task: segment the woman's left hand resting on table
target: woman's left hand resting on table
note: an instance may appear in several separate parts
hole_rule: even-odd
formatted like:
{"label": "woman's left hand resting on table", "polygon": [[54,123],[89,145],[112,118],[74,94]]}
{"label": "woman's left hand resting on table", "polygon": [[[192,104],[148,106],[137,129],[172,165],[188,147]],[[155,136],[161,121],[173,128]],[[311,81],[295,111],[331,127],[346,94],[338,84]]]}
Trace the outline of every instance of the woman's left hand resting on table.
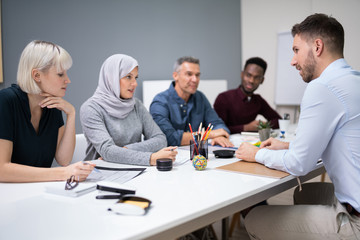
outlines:
{"label": "woman's left hand resting on table", "polygon": [[157,152],[153,153],[150,158],[150,165],[156,165],[156,160],[159,159],[163,158],[172,159],[173,163],[175,161],[176,157],[176,156],[178,152],[176,151],[177,147],[170,146],[162,149]]}

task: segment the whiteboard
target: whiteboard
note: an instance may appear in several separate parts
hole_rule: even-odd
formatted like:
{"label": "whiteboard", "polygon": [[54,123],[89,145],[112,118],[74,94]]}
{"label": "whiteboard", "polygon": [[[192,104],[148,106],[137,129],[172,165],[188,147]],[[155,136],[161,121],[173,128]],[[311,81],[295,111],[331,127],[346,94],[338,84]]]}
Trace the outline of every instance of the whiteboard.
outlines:
{"label": "whiteboard", "polygon": [[[150,81],[148,80],[143,82],[143,103],[145,107],[146,107],[148,111],[154,97],[159,93],[168,89],[170,84],[173,80],[152,80]],[[207,97],[212,107],[214,103],[218,94],[227,90],[227,80],[200,80],[198,89]]]}
{"label": "whiteboard", "polygon": [[307,85],[302,79],[300,75],[298,70],[290,64],[293,56],[292,46],[293,42],[293,38],[290,32],[285,32],[281,33],[278,33],[277,59],[276,81],[275,100],[275,105],[300,105],[305,89]]}

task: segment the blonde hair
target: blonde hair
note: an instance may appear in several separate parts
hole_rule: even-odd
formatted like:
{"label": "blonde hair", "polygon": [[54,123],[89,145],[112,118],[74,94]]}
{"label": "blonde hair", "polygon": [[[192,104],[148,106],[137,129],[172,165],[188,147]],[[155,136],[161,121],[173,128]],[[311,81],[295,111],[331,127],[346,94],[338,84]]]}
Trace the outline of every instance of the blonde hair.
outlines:
{"label": "blonde hair", "polygon": [[24,92],[32,94],[37,94],[41,93],[41,90],[35,81],[32,77],[32,70],[35,69],[45,73],[52,67],[55,66],[58,72],[64,71],[69,69],[72,65],[72,58],[66,50],[59,46],[53,43],[44,41],[35,40],[29,43],[24,49],[21,55],[19,62],[17,76],[17,82],[19,86]]}

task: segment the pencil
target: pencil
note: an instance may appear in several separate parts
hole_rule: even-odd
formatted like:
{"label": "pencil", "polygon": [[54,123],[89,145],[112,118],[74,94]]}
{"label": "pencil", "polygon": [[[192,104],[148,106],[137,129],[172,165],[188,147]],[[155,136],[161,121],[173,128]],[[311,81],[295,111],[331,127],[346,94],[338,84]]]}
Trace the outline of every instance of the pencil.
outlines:
{"label": "pencil", "polygon": [[213,129],[213,124],[206,135],[204,140],[207,140],[212,129]]}
{"label": "pencil", "polygon": [[210,122],[206,130],[204,135],[203,136],[201,140],[206,140],[203,138],[205,138],[209,129],[211,125],[211,124]]}

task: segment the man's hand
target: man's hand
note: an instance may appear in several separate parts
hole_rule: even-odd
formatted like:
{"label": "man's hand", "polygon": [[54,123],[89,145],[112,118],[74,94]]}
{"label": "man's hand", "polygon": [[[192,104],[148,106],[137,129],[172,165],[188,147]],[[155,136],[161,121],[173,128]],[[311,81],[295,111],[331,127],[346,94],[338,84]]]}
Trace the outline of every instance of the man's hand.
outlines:
{"label": "man's hand", "polygon": [[270,138],[265,141],[261,143],[260,148],[266,148],[272,150],[278,150],[287,149],[289,148],[289,144],[288,142],[284,142],[273,138]]}
{"label": "man's hand", "polygon": [[247,124],[244,124],[243,129],[243,131],[254,132],[258,130],[259,121],[257,120],[253,120],[253,121]]}
{"label": "man's hand", "polygon": [[240,145],[240,147],[236,150],[235,155],[236,157],[243,160],[251,162],[256,162],[255,157],[256,154],[259,150],[259,148],[249,143],[245,142]]}
{"label": "man's hand", "polygon": [[228,138],[222,137],[215,137],[217,138],[213,138],[211,144],[212,145],[219,145],[223,147],[232,147],[234,146],[230,141]]}
{"label": "man's hand", "polygon": [[229,138],[230,134],[229,136],[229,133],[222,128],[220,129],[212,130],[210,133],[208,138],[211,139],[212,139],[223,136],[223,137],[228,138]]}

